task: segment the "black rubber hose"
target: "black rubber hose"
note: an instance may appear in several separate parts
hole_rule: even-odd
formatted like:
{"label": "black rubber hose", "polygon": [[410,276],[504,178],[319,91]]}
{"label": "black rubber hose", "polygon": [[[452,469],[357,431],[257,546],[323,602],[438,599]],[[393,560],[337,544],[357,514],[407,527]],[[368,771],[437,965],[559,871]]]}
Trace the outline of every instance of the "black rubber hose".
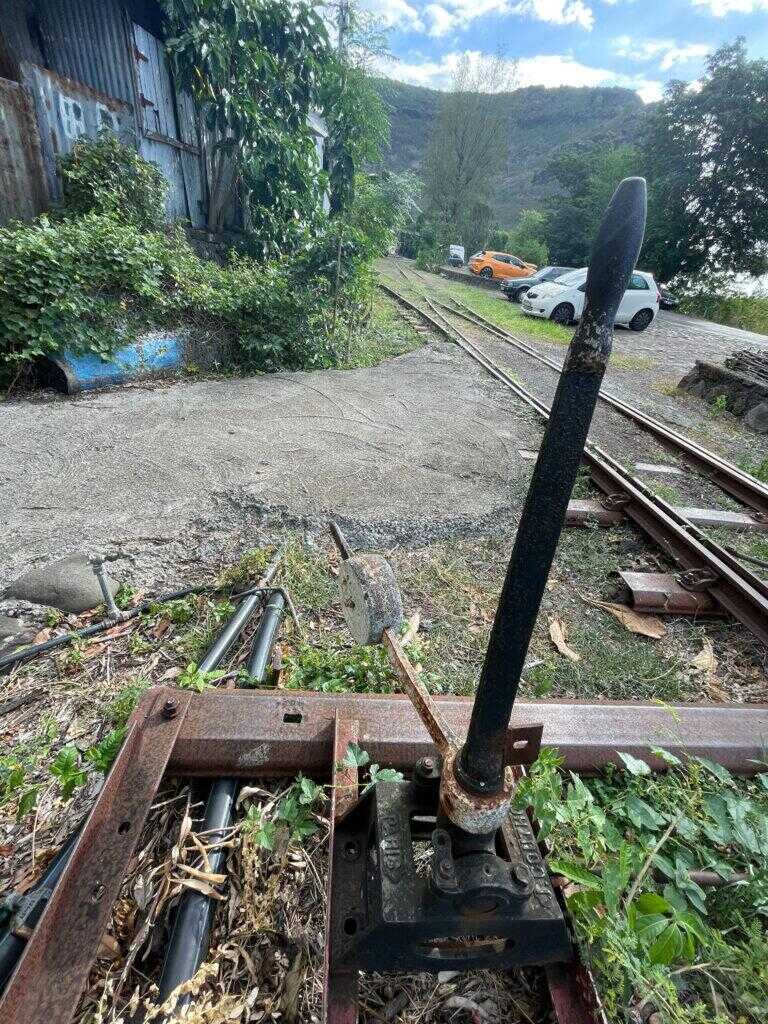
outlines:
{"label": "black rubber hose", "polygon": [[202,585],[198,585],[171,592],[146,601],[126,612],[120,620],[104,620],[91,626],[55,637],[47,641],[27,647],[0,657],[0,671],[22,663],[66,645],[77,639],[86,639],[106,631],[122,622],[130,620],[150,609],[153,605],[170,602],[196,593],[211,592],[227,588],[219,588]]}
{"label": "black rubber hose", "polygon": [[[199,892],[188,889],[180,903],[169,942],[159,984],[160,1001],[165,1001],[177,987],[194,976],[207,954],[215,907],[211,898]],[[205,832],[204,841],[209,845],[221,840],[231,825],[239,782],[235,779],[218,779],[212,786],[206,805],[203,827]],[[223,866],[226,858],[226,849],[220,848],[208,854],[211,872],[218,873]],[[190,1001],[188,993],[179,999],[174,1011],[177,1015]]]}
{"label": "black rubber hose", "polygon": [[276,635],[281,625],[286,602],[283,592],[277,590],[270,597],[265,608],[256,633],[248,665],[248,673],[253,683],[261,683],[264,679]]}
{"label": "black rubber hose", "polygon": [[[213,901],[205,894],[189,889],[181,899],[166,952],[159,984],[160,1001],[164,1002],[178,986],[193,977],[207,955],[215,910]],[[203,826],[208,843],[214,842],[231,827],[239,784],[238,780],[226,778],[214,781],[207,800]],[[265,588],[261,586],[244,600],[199,665],[200,671],[210,671],[220,663],[260,601]],[[256,661],[263,666],[257,682],[262,680],[280,620],[279,615],[273,628],[265,628],[263,616],[257,631],[249,665]],[[218,849],[209,854],[210,871],[218,873],[225,863],[226,850]],[[283,551],[281,547],[259,584],[267,585],[276,573]],[[190,994],[184,994],[177,1002],[174,1012],[177,1016],[191,1001]],[[280,598],[280,606],[285,605],[282,593],[274,592],[268,605]]]}

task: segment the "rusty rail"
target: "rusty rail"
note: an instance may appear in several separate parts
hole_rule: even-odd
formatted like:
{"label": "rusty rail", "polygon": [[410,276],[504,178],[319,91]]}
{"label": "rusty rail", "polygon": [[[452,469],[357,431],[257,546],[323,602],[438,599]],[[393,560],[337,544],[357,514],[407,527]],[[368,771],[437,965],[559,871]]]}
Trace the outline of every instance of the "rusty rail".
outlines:
{"label": "rusty rail", "polygon": [[[165,772],[196,776],[275,776],[302,771],[335,778],[334,816],[342,812],[353,778],[335,767],[355,733],[373,760],[406,769],[436,750],[409,699],[403,696],[322,694],[267,691],[211,691],[197,695],[171,688],[155,688],[144,695],[130,722],[127,740],[92,810],[76,848],[0,1002],[0,1020],[23,1024],[69,1024],[153,799]],[[645,757],[656,769],[664,765],[650,756],[650,748],[661,744],[673,752],[705,755],[737,772],[754,773],[768,733],[768,707],[701,705],[665,708],[654,705],[523,702],[516,703],[513,723],[533,719],[544,723],[544,742],[559,747],[569,768],[587,772],[617,761],[617,749]],[[469,698],[439,697],[434,699],[450,728],[464,735],[473,703]],[[348,1004],[353,994],[350,982],[331,1022],[352,1021]]]}
{"label": "rusty rail", "polygon": [[[602,388],[600,392],[600,400],[638,425],[641,429],[655,437],[666,449],[680,456],[690,465],[724,491],[758,513],[760,517],[768,515],[768,487],[732,463],[631,405],[609,390]],[[438,301],[438,306],[450,314],[480,327],[559,374],[561,367],[513,334],[462,304],[463,309],[453,309]]]}
{"label": "rusty rail", "polygon": [[[654,493],[610,455],[591,441],[584,450],[584,458],[594,482],[606,495],[622,495],[622,511],[669,555],[682,570],[708,570],[712,580],[708,590],[719,606],[736,617],[764,643],[768,644],[768,583],[748,570],[724,548],[711,540],[672,506]],[[417,313],[435,330],[458,345],[496,379],[523,400],[545,420],[549,417],[549,408],[528,390],[514,380],[472,342],[442,317],[444,324],[388,286],[380,283],[381,288],[406,307]],[[442,315],[432,307],[437,316]]]}

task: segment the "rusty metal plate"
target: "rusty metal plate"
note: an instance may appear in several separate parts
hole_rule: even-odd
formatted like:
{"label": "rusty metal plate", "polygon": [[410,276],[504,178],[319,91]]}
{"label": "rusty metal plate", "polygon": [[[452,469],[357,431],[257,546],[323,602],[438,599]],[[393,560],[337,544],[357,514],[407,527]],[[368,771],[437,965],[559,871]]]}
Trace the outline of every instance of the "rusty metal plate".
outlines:
{"label": "rusty metal plate", "polygon": [[359,738],[359,722],[341,718],[337,713],[335,718],[333,752],[331,775],[332,779],[327,894],[326,907],[326,938],[324,952],[324,1024],[356,1024],[358,1013],[358,973],[353,970],[331,969],[333,958],[331,916],[334,886],[337,881],[334,868],[334,834],[336,821],[356,803],[358,790],[358,768],[341,764],[350,743],[357,743]]}
{"label": "rusty metal plate", "polygon": [[126,739],[76,844],[70,860],[34,932],[0,1002],[0,1020],[20,1024],[67,1024],[76,1008],[147,815],[165,770],[192,694],[178,690],[154,689],[144,696],[132,718]]}
{"label": "rusty metal plate", "polygon": [[[435,747],[412,704],[404,695],[338,694],[274,691],[210,692],[192,696],[168,769],[182,775],[230,775],[246,777],[262,774],[291,774],[299,770],[327,775],[333,757],[335,715],[360,721],[360,744],[377,764],[410,769],[419,758],[435,753]],[[686,753],[706,756],[737,772],[752,774],[768,740],[768,707],[760,705],[682,705],[674,707],[625,702],[550,701],[516,702],[511,726],[543,722],[542,744],[559,748],[567,767],[582,772],[596,771],[609,762],[620,764],[616,750],[647,757],[654,768],[663,769],[663,764],[647,756],[651,747],[660,745],[679,755]],[[436,696],[434,700],[451,729],[461,738],[465,735],[472,707],[471,698]],[[163,696],[179,694],[177,690],[161,690]]]}

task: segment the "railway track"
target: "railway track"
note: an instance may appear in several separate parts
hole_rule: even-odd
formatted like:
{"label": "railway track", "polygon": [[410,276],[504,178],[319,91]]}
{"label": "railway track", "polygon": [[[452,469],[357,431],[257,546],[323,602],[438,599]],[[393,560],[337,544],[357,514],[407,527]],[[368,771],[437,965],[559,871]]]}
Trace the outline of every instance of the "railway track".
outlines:
{"label": "railway track", "polygon": [[[589,440],[584,450],[584,460],[593,481],[611,505],[618,508],[665,552],[680,569],[680,583],[692,590],[706,590],[719,607],[743,623],[762,642],[768,645],[768,583],[744,566],[730,550],[714,541],[672,505],[656,494],[606,451]],[[549,416],[550,407],[513,378],[441,312],[437,305],[425,295],[426,310],[389,285],[380,282],[381,289],[412,314],[416,315],[434,331],[456,344],[493,377],[515,394],[546,422]],[[701,464],[707,466],[707,477],[722,486],[721,479],[727,479],[731,488],[722,487],[733,495],[740,476],[746,478],[744,485],[751,497],[748,506],[759,520],[768,504],[756,508],[758,500],[768,503],[768,489],[751,486],[750,478],[734,466],[659,424],[659,428],[667,433],[666,445],[672,447],[679,440],[685,444],[673,449],[684,457],[688,447],[697,450]],[[640,427],[642,419],[657,423],[609,394],[608,400],[625,407]],[[561,368],[518,340],[513,339],[517,346],[527,350],[559,373]],[[489,330],[479,317],[477,325]],[[721,471],[719,477],[714,475],[715,466]]]}

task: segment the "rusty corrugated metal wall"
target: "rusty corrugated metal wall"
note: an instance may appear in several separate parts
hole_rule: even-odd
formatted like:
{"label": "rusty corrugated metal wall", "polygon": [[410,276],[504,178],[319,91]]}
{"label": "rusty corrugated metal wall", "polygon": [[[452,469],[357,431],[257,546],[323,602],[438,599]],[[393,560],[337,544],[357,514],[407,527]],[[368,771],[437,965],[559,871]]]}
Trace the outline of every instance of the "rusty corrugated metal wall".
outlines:
{"label": "rusty corrugated metal wall", "polygon": [[25,92],[17,83],[0,77],[0,225],[15,219],[32,219],[47,207],[47,196],[43,181],[40,142],[34,115]]}
{"label": "rusty corrugated metal wall", "polygon": [[[204,227],[205,170],[201,156],[194,106],[189,98],[176,93],[168,74],[167,59],[159,39],[162,33],[160,8],[156,0],[0,0],[0,39],[3,71],[27,87],[37,112],[45,173],[45,187],[54,201],[61,195],[55,159],[68,151],[78,135],[95,135],[101,127],[112,127],[133,139],[143,157],[157,162],[170,183],[169,219],[187,219],[196,227]],[[233,211],[232,220],[236,223],[238,211]]]}

